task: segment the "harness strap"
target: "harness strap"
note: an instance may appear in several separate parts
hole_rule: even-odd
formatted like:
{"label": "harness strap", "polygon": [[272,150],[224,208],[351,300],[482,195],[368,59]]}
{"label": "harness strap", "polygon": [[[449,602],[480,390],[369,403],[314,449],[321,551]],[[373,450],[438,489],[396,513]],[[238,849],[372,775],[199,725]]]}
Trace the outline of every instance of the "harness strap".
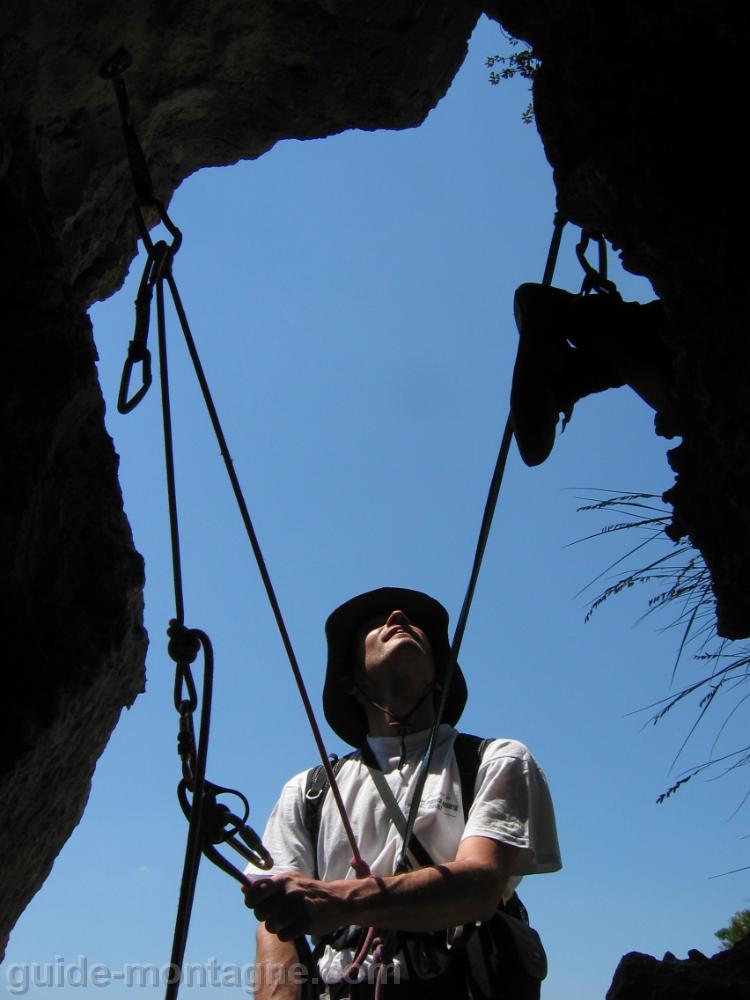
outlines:
{"label": "harness strap", "polygon": [[[399,834],[403,837],[406,827],[406,819],[383,773],[369,747],[365,746],[362,751],[362,758],[390,817]],[[413,831],[407,847],[420,866],[425,867],[433,865],[434,861],[416,834]]]}
{"label": "harness strap", "polygon": [[[317,847],[320,825],[322,804],[330,785],[328,774],[322,763],[307,771],[305,790],[304,813],[304,824],[309,834],[313,848],[314,870],[314,878],[319,879],[319,873],[317,855]],[[353,758],[354,752],[339,758],[333,755],[330,764],[332,772],[336,776],[346,760]]]}
{"label": "harness strap", "polygon": [[[458,732],[453,749],[458,764],[461,788],[463,816],[466,822],[475,796],[475,786],[479,768],[487,747],[492,740]],[[319,878],[317,854],[322,805],[329,787],[328,776],[322,764],[308,770],[306,776],[303,821],[313,848],[315,878]],[[412,832],[409,848],[419,864],[424,866],[433,864],[431,856]],[[334,775],[338,773],[346,761],[354,759],[356,751],[343,757],[332,760],[331,765]],[[363,761],[369,766],[375,763],[369,751],[369,746],[361,751]]]}

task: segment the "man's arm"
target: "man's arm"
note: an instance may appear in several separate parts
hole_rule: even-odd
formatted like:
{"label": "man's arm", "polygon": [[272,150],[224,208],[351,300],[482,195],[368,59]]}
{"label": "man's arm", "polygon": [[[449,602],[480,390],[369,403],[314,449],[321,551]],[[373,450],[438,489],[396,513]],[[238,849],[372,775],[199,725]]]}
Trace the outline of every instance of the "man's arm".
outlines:
{"label": "man's arm", "polygon": [[518,849],[485,837],[469,837],[461,843],[455,860],[394,876],[324,882],[293,874],[284,874],[256,882],[246,890],[246,901],[269,932],[285,943],[303,934],[321,935],[345,925],[371,926],[418,931],[431,931],[489,918],[499,903]]}
{"label": "man's arm", "polygon": [[260,924],[256,933],[256,953],[254,983],[254,1000],[299,1000],[301,994],[300,985],[300,965],[296,947],[292,941],[282,940]]}

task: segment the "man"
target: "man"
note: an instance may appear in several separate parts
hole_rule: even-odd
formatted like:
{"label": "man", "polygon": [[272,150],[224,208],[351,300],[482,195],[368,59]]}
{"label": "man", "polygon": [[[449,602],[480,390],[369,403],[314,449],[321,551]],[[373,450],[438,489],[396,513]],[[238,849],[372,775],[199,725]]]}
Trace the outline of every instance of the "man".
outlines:
{"label": "man", "polygon": [[[501,902],[512,897],[521,875],[558,870],[560,862],[552,805],[544,776],[524,746],[512,740],[494,740],[487,746],[478,769],[472,806],[464,825],[460,776],[454,753],[455,728],[467,696],[464,674],[456,667],[413,832],[434,863],[420,866],[412,856],[413,870],[393,875],[402,845],[393,800],[405,816],[408,810],[449,660],[448,615],[442,605],[424,593],[396,588],[384,588],[357,596],[333,612],[326,624],[328,659],[323,705],[330,727],[357,750],[338,771],[337,781],[362,857],[369,862],[372,876],[357,879],[350,865],[351,853],[332,794],[323,799],[315,845],[308,829],[305,795],[307,772],[288,782],[271,816],[263,838],[276,863],[270,877],[257,880],[245,895],[260,923],[257,935],[256,1000],[297,1000],[300,995],[299,978],[290,973],[300,962],[294,940],[308,934],[320,938],[346,928],[375,928],[385,938],[389,932],[432,932],[488,920]],[[459,999],[466,995],[461,973],[449,967],[442,977],[422,983],[408,943],[392,962],[390,979],[401,979],[384,993],[405,998],[426,995]],[[339,983],[353,961],[358,941],[345,931],[327,945],[318,963],[324,983]],[[342,985],[330,987],[330,997],[373,996],[373,987]],[[358,975],[371,980],[376,958],[369,953]]]}

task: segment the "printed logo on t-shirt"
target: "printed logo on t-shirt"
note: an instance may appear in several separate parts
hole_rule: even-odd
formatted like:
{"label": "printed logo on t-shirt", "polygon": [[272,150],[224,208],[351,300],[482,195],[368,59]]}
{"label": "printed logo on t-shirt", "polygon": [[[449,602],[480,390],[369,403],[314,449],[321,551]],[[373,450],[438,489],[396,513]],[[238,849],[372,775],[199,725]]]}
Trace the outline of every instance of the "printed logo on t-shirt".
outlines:
{"label": "printed logo on t-shirt", "polygon": [[451,816],[457,815],[458,811],[458,803],[446,797],[443,793],[440,793],[424,800],[424,807],[426,811],[442,811]]}

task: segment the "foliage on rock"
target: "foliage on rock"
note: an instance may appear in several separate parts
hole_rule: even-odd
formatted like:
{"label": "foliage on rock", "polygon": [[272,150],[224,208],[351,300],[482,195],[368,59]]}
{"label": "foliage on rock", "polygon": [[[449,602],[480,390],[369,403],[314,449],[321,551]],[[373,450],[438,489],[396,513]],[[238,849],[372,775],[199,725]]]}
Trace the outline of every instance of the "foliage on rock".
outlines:
{"label": "foliage on rock", "polygon": [[[738,711],[746,708],[750,697],[743,686],[750,678],[750,643],[719,638],[716,629],[715,604],[710,574],[700,553],[687,540],[671,543],[664,530],[670,521],[670,512],[661,506],[659,497],[645,492],[605,497],[587,504],[578,510],[616,515],[616,519],[582,541],[625,531],[638,537],[637,543],[598,576],[597,580],[617,567],[616,579],[592,601],[586,620],[610,598],[631,588],[646,586],[657,590],[648,600],[643,618],[655,612],[672,611],[670,626],[678,630],[678,647],[672,670],[673,680],[688,650],[692,649],[692,661],[700,667],[699,676],[649,707],[651,724],[659,723],[679,704],[691,699],[695,699],[697,713],[676,755],[677,760],[714,703],[724,705],[724,720],[719,724],[712,751],[731,717]],[[698,774],[710,769],[723,774],[750,763],[749,743],[708,759],[678,775],[676,781],[656,799],[661,804]],[[645,551],[655,556],[648,560],[641,559]],[[628,568],[635,558],[635,568]]]}
{"label": "foliage on rock", "polygon": [[[539,58],[528,48],[523,48],[505,55],[496,54],[487,57],[486,66],[490,70],[489,83],[496,87],[502,80],[508,80],[518,77],[529,82],[529,89],[531,93],[533,81],[540,64]],[[534,120],[533,96],[520,118],[526,124],[531,124]],[[503,36],[510,46],[516,48],[519,44],[519,40],[502,31]]]}
{"label": "foliage on rock", "polygon": [[744,909],[735,913],[731,919],[728,927],[723,928],[716,932],[715,935],[721,943],[724,950],[728,949],[732,947],[740,941],[750,936],[750,909]]}

